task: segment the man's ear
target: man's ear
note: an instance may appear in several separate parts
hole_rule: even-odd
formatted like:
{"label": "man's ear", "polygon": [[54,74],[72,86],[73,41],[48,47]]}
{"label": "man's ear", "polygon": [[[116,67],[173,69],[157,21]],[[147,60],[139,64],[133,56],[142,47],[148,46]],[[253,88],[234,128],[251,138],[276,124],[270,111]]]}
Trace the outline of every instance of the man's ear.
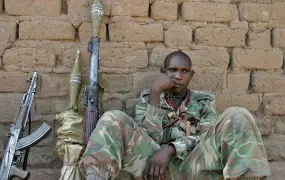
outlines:
{"label": "man's ear", "polygon": [[193,70],[191,70],[191,77],[192,79],[195,73],[195,71]]}
{"label": "man's ear", "polygon": [[164,68],[161,68],[160,71],[161,73],[165,73],[166,72]]}

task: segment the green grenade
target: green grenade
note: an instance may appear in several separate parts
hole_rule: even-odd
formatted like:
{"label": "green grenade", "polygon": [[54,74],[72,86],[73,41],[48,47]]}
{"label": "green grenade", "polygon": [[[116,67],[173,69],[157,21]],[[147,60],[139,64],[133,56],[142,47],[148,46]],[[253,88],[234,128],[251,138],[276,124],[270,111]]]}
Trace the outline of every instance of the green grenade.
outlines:
{"label": "green grenade", "polygon": [[80,68],[80,57],[79,59],[80,54],[80,50],[77,50],[77,54],[73,69],[70,75],[69,82],[69,89],[70,103],[68,109],[71,110],[78,111],[78,98],[81,90],[82,84],[82,76]]}

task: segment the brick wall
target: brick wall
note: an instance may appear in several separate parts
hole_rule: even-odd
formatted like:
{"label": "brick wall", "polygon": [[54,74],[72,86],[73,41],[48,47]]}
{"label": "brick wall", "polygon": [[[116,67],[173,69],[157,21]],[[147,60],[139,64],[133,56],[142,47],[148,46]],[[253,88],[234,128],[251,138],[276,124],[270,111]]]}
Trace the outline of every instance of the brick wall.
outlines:
{"label": "brick wall", "polygon": [[[105,14],[101,31],[100,58],[100,68],[105,78],[111,86],[105,90],[104,99],[105,110],[114,109],[122,110],[132,115],[134,111],[134,107],[141,89],[147,87],[156,75],[165,56],[172,51],[179,49],[191,56],[196,73],[190,88],[209,91],[215,94],[217,98],[217,109],[220,113],[226,108],[232,106],[243,106],[252,112],[261,131],[267,150],[273,173],[272,179],[282,179],[285,174],[281,167],[285,165],[285,86],[284,61],[285,39],[285,0],[104,0],[104,6]],[[41,88],[32,107],[33,119],[33,131],[44,122],[53,126],[54,130],[50,136],[38,145],[32,148],[32,153],[29,160],[29,165],[33,172],[34,179],[42,174],[47,179],[57,179],[61,163],[54,148],[58,125],[55,121],[55,115],[67,109],[68,101],[68,77],[71,70],[77,49],[82,50],[81,63],[86,82],[88,80],[89,58],[87,51],[87,43],[91,35],[91,25],[89,11],[91,0],[0,0],[0,144],[1,150],[9,127],[18,107],[22,93],[27,90],[28,84],[24,81],[34,70],[39,72],[41,76]],[[80,103],[83,108],[81,97]]]}

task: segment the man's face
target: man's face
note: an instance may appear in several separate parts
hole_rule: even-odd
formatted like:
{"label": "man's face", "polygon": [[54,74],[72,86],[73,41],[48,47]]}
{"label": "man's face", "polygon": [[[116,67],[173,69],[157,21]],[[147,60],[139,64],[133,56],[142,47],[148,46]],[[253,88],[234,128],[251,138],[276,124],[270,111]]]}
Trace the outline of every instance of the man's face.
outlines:
{"label": "man's face", "polygon": [[168,64],[165,68],[165,73],[170,77],[174,84],[174,86],[170,89],[170,93],[171,92],[178,95],[184,93],[185,93],[186,90],[188,85],[194,74],[194,71],[192,71],[191,66],[188,60],[180,57],[178,56],[176,56],[171,59]]}

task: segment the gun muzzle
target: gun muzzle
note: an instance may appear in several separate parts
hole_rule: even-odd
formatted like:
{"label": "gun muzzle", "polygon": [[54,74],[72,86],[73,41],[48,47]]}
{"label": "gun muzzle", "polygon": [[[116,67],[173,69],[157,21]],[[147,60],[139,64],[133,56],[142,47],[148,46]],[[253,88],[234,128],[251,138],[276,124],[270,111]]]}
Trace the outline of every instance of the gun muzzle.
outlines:
{"label": "gun muzzle", "polygon": [[20,169],[15,166],[12,166],[10,174],[11,179],[12,178],[17,177],[23,180],[28,180],[30,177],[30,173],[26,171]]}

